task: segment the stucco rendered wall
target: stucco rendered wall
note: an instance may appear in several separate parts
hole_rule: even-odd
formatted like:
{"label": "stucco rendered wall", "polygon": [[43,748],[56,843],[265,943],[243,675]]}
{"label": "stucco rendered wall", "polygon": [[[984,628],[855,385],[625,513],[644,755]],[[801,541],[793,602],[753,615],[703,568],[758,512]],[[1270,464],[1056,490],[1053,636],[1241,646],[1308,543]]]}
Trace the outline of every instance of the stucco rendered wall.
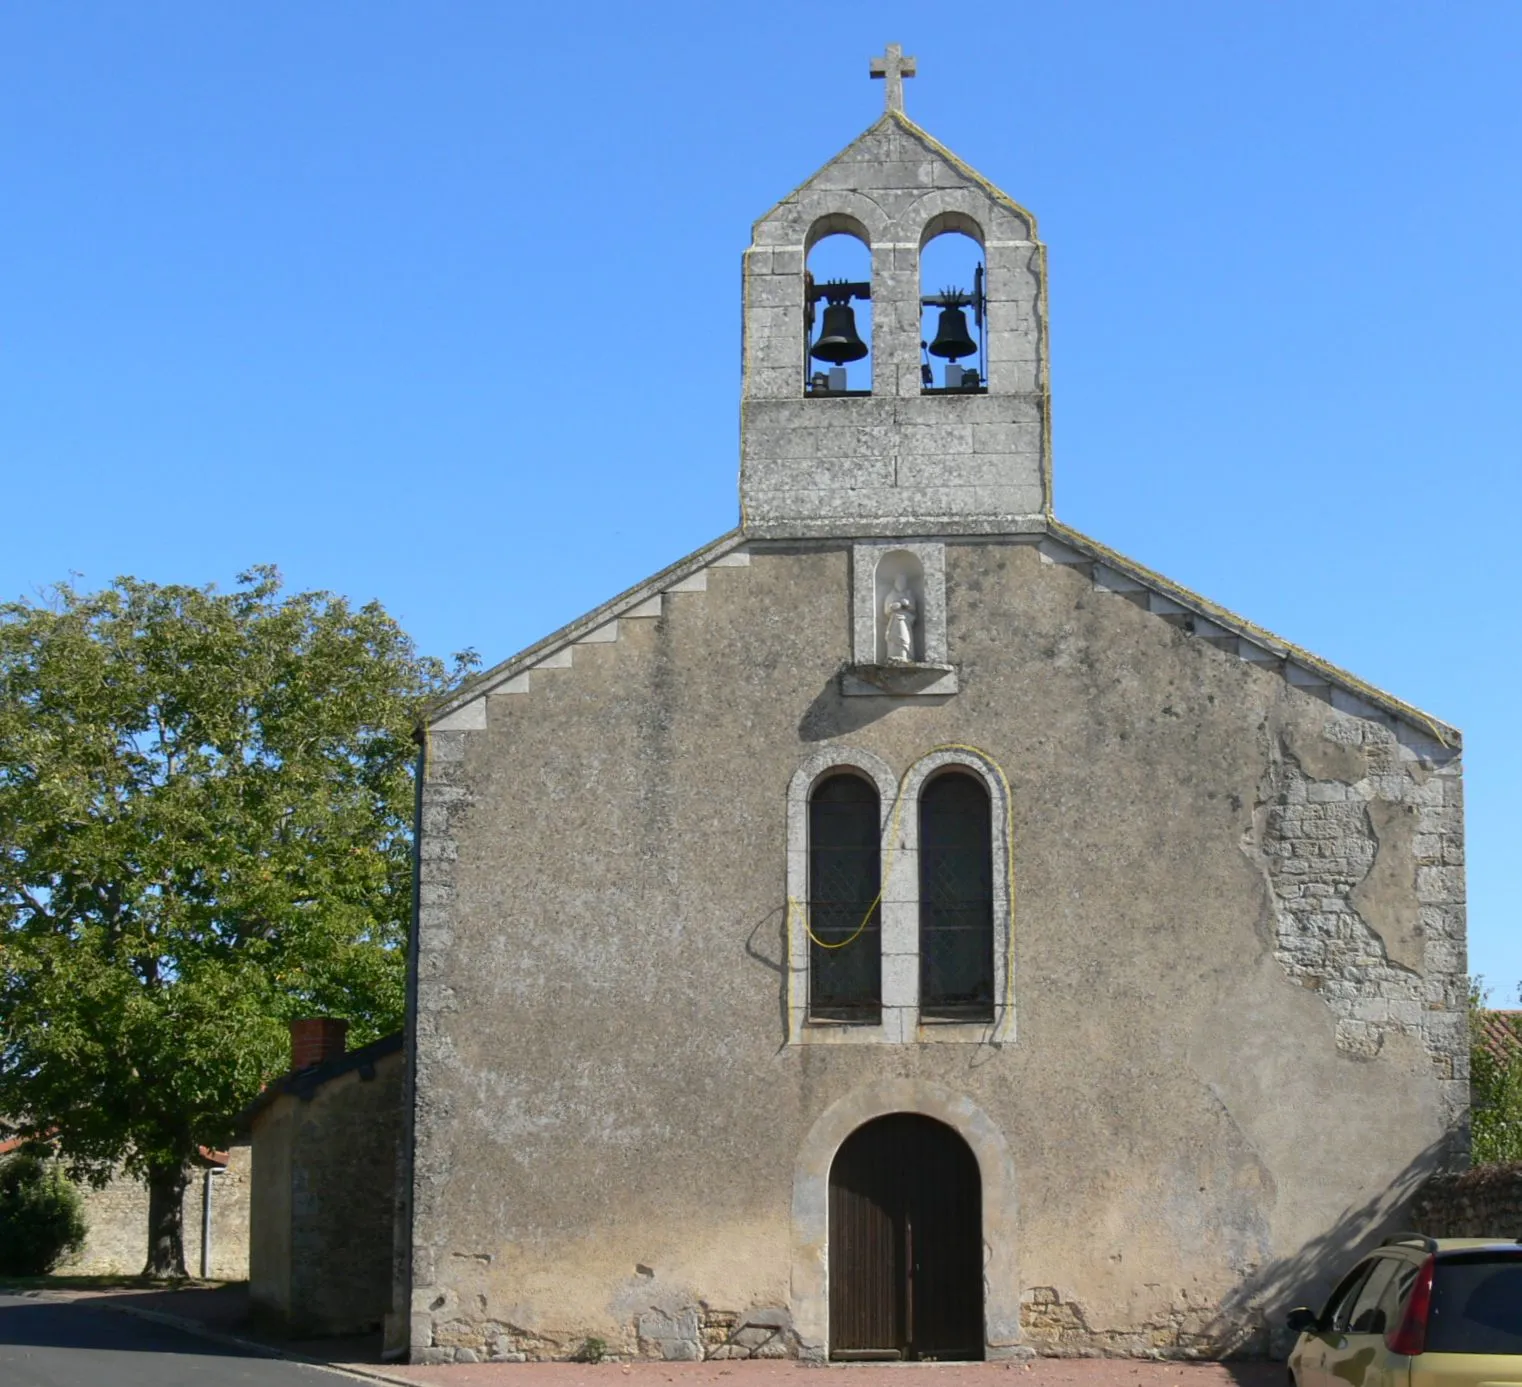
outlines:
{"label": "stucco rendered wall", "polygon": [[[993,1302],[1017,1304],[1019,1324],[989,1322],[991,1356],[1024,1344],[1055,1352],[1211,1353],[1264,1345],[1264,1313],[1312,1299],[1437,1165],[1462,1156],[1466,1089],[1461,808],[1457,757],[1388,720],[1353,716],[1015,542],[947,542],[948,648],[961,691],[946,698],[841,698],[837,677],[852,648],[848,544],[751,542],[749,565],[709,569],[705,589],[667,592],[658,620],[621,621],[617,640],[577,646],[573,668],[535,668],[527,691],[491,694],[483,728],[430,734],[421,844],[411,1327],[414,1360],[568,1356],[593,1336],[614,1352],[667,1356],[828,1350],[816,1296],[828,1273],[828,1248],[800,1247],[798,1200],[821,1119],[883,1092],[938,1094],[947,1119],[995,1131],[1010,1162],[985,1217]],[[899,774],[945,742],[977,746],[1007,774],[1013,808],[1015,1031],[1006,1044],[787,1044],[785,796],[797,766],[830,744],[865,748]]]}
{"label": "stucco rendered wall", "polygon": [[[145,1183],[120,1173],[102,1188],[79,1185],[87,1227],[86,1244],[79,1255],[55,1268],[60,1275],[139,1275],[147,1256],[148,1191]],[[243,1281],[249,1276],[250,1147],[243,1143],[230,1149],[226,1168],[213,1177],[210,1280]],[[202,1228],[205,1168],[196,1166],[185,1191],[182,1220],[186,1269],[192,1276],[201,1276]]]}
{"label": "stucco rendered wall", "polygon": [[250,1305],[256,1316],[278,1324],[286,1321],[291,1308],[291,1168],[297,1099],[282,1094],[257,1116],[253,1128],[250,1221]]}
{"label": "stucco rendered wall", "polygon": [[250,1300],[261,1314],[294,1335],[340,1335],[367,1331],[381,1325],[391,1295],[394,1194],[402,1110],[403,1055],[398,1049],[362,1069],[352,1069],[323,1082],[308,1099],[283,1092],[254,1121],[256,1191],[253,1209],[255,1231]]}

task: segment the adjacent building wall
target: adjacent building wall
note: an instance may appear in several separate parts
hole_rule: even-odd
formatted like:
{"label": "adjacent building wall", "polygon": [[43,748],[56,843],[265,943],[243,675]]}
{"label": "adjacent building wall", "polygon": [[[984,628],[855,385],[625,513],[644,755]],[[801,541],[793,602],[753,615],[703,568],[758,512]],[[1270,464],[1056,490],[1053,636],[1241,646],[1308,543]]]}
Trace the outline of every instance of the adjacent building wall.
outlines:
{"label": "adjacent building wall", "polygon": [[[1442,1161],[1462,1158],[1467,1090],[1461,788],[1457,752],[1426,732],[1252,659],[1145,593],[1013,541],[946,544],[948,644],[961,692],[938,698],[842,698],[839,675],[852,647],[848,543],[758,543],[678,585],[607,639],[592,637],[489,695],[475,730],[432,731],[423,810],[411,1350],[420,1359],[567,1355],[594,1336],[616,1351],[686,1358],[730,1346],[733,1326],[783,1325],[782,1350],[821,1354],[828,1345],[799,1331],[799,1257],[827,1266],[828,1249],[798,1245],[801,1154],[824,1115],[893,1079],[999,1131],[1012,1169],[989,1223],[1021,1322],[1010,1335],[1049,1351],[1203,1353],[1264,1344],[1265,1315],[1315,1296]],[[821,747],[861,747],[899,774],[947,742],[977,747],[1008,776],[1012,809],[1015,1035],[1007,1044],[789,1044],[785,939],[787,786]]]}
{"label": "adjacent building wall", "polygon": [[292,1310],[291,1211],[292,1165],[299,1100],[281,1093],[255,1116],[252,1131],[252,1178],[250,1256],[250,1306],[255,1313],[279,1325],[288,1321]]}
{"label": "adjacent building wall", "polygon": [[294,1076],[253,1115],[254,1187],[250,1299],[257,1313],[294,1335],[336,1335],[363,1332],[380,1326],[390,1298],[395,1181],[404,1066],[399,1039],[394,1037],[306,1075]]}

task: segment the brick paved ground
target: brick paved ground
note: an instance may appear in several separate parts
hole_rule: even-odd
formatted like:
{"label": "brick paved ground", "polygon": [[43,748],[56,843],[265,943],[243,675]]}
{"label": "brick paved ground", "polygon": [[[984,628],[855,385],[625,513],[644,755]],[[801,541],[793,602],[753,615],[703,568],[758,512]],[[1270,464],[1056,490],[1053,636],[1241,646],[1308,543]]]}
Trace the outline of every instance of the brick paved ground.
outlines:
{"label": "brick paved ground", "polygon": [[1283,1387],[1284,1365],[1258,1362],[1218,1364],[1147,1362],[1119,1359],[1040,1359],[1028,1365],[976,1364],[900,1365],[861,1364],[823,1369],[784,1362],[671,1364],[646,1363],[587,1366],[567,1364],[485,1364],[430,1367],[388,1367],[383,1371],[402,1382],[460,1387],[626,1387],[809,1387],[950,1387]]}
{"label": "brick paved ground", "polygon": [[248,1324],[246,1285],[216,1287],[75,1289],[43,1292],[50,1298],[89,1301],[106,1308],[134,1308],[196,1324],[214,1332],[255,1340],[331,1365],[397,1383],[439,1387],[830,1387],[986,1387],[1285,1387],[1284,1366],[1278,1362],[1194,1363],[1099,1359],[1040,1359],[1028,1364],[838,1365],[825,1369],[782,1361],[690,1363],[522,1364],[462,1364],[438,1366],[379,1364],[379,1337],[290,1343],[259,1336]]}

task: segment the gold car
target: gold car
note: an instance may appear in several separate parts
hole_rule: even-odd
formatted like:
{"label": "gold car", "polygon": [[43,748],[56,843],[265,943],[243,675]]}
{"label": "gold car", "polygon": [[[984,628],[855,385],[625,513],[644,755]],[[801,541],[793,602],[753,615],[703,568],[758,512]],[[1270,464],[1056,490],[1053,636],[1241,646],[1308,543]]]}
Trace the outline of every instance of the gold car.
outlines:
{"label": "gold car", "polygon": [[1355,1265],[1334,1291],[1321,1314],[1302,1308],[1291,1311],[1287,1326],[1299,1334],[1288,1360],[1291,1387],[1514,1387],[1522,1387],[1522,1241],[1494,1239],[1435,1239],[1416,1234],[1401,1234]]}

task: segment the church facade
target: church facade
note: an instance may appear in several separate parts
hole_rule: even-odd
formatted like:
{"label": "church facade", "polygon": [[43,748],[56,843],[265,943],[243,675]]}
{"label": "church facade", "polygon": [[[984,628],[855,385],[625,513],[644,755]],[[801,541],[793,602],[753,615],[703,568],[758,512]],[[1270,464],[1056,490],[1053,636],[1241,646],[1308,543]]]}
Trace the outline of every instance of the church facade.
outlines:
{"label": "church facade", "polygon": [[[1392,1219],[1431,1170],[1464,1158],[1467,1113],[1462,799],[1458,732],[1067,528],[1052,513],[1045,258],[1033,218],[904,115],[901,80],[913,67],[890,48],[884,117],[757,222],[745,257],[740,527],[482,676],[435,711],[425,732],[408,1064],[409,1169],[402,1190],[395,1329],[416,1361],[573,1357],[1010,1358],[1034,1351],[1207,1354],[1265,1347],[1271,1317],[1307,1298]],[[973,238],[982,256],[976,289],[935,306],[976,320],[978,366],[939,376],[923,361],[921,251],[945,231]],[[870,295],[807,274],[814,243],[844,233],[870,250]],[[872,304],[870,391],[828,367],[852,360],[852,300]]]}

